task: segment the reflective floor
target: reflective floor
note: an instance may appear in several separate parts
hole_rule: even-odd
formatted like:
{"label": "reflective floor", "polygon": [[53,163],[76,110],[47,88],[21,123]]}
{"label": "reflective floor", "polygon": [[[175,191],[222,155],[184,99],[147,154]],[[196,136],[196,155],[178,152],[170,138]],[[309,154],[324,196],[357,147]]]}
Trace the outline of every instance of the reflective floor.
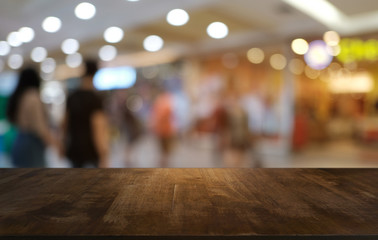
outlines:
{"label": "reflective floor", "polygon": [[267,139],[261,140],[255,144],[254,150],[249,150],[243,154],[235,152],[231,150],[220,150],[215,147],[212,136],[190,136],[177,141],[166,163],[162,163],[157,140],[152,136],[147,135],[142,138],[131,148],[125,142],[120,139],[113,142],[112,146],[111,163],[111,167],[149,168],[154,167],[193,168],[232,167],[252,167],[305,168],[309,167],[314,168],[355,168],[378,167],[378,147],[370,146],[368,147],[357,144],[350,140],[342,140],[310,146],[300,152],[294,153],[288,153],[284,150],[284,146],[279,140],[271,139]]}
{"label": "reflective floor", "polygon": [[[378,168],[378,146],[369,146],[358,144],[351,140],[341,140],[309,146],[299,152],[291,153],[287,153],[282,143],[276,139],[266,139],[258,141],[255,145],[254,149],[242,153],[229,150],[221,150],[216,148],[214,144],[214,139],[210,136],[194,136],[186,137],[176,141],[172,151],[166,161],[162,162],[157,139],[150,135],[144,135],[132,148],[122,139],[113,140],[110,159],[112,168],[156,168],[161,167],[184,168],[241,167],[295,168]],[[49,167],[71,167],[70,163],[64,159],[59,159],[54,152],[49,149],[46,153]],[[0,167],[11,167],[10,160],[3,155],[0,159]]]}

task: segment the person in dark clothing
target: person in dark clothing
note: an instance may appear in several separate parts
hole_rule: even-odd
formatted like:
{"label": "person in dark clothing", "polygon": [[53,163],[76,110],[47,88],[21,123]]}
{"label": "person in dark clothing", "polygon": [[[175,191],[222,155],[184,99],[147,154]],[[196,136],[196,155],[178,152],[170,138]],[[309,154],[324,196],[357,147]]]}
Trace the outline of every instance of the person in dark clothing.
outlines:
{"label": "person in dark clothing", "polygon": [[64,139],[66,146],[66,154],[68,158],[76,169],[90,165],[97,167],[108,167],[108,137],[109,139],[107,120],[104,112],[101,98],[94,92],[93,78],[98,69],[96,61],[88,60],[85,63],[86,70],[82,80],[81,87],[70,94],[67,100],[65,120],[63,124],[64,132]]}

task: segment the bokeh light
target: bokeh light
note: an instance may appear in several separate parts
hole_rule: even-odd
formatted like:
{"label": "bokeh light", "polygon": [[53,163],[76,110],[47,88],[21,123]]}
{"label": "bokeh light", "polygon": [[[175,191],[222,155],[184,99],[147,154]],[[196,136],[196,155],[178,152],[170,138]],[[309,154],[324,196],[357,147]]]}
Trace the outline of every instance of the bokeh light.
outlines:
{"label": "bokeh light", "polygon": [[210,37],[216,39],[220,39],[224,38],[228,35],[229,31],[227,25],[221,22],[212,22],[207,28],[207,32]]}
{"label": "bokeh light", "polygon": [[273,69],[278,70],[282,70],[286,67],[287,63],[287,61],[285,57],[281,54],[275,54],[270,57],[270,64]]}
{"label": "bokeh light", "polygon": [[63,41],[61,48],[64,53],[67,54],[72,54],[78,51],[80,47],[80,46],[79,42],[75,39],[65,39],[67,40]]}
{"label": "bokeh light", "polygon": [[62,86],[59,82],[55,81],[50,81],[45,84],[44,85],[41,92],[41,101],[46,104],[50,104],[59,105],[64,103],[66,98],[66,96]]}
{"label": "bokeh light", "polygon": [[338,33],[334,31],[329,31],[325,33],[324,32],[323,39],[326,43],[327,45],[332,46],[337,46],[340,42],[340,37]]}
{"label": "bokeh light", "polygon": [[42,47],[37,47],[33,49],[31,53],[31,58],[33,61],[38,63],[44,61],[46,58],[48,54],[46,49]]}
{"label": "bokeh light", "polygon": [[259,64],[263,62],[265,57],[264,51],[259,48],[251,48],[247,53],[247,57],[250,62],[255,64]]}
{"label": "bokeh light", "polygon": [[334,45],[336,46],[329,46],[328,49],[329,54],[333,56],[338,56],[341,52],[341,47],[338,45]]}
{"label": "bokeh light", "polygon": [[22,45],[21,34],[18,32],[12,32],[8,35],[7,40],[9,45],[13,47],[18,47]]}
{"label": "bokeh light", "polygon": [[305,55],[305,60],[307,64],[308,65],[312,68],[317,70],[321,70],[329,66],[333,59],[333,57],[329,52],[329,47],[325,42],[320,40],[312,41],[309,45],[309,50]]}
{"label": "bokeh light", "polygon": [[35,37],[35,33],[33,29],[29,27],[23,27],[19,29],[20,38],[22,42],[27,43],[31,42],[34,38]]}
{"label": "bokeh light", "polygon": [[16,70],[22,67],[24,61],[23,57],[19,54],[12,54],[14,55],[10,55],[8,59],[8,66],[12,69]]}
{"label": "bokeh light", "polygon": [[73,68],[77,68],[78,67],[82,64],[83,60],[82,55],[79,53],[74,53],[72,54],[71,54],[67,56],[66,57],[66,63],[69,67]]}
{"label": "bokeh light", "polygon": [[305,67],[305,63],[302,60],[298,59],[292,59],[289,64],[289,68],[290,72],[296,75],[301,75],[303,72]]}
{"label": "bokeh light", "polygon": [[56,61],[52,58],[48,58],[44,60],[41,64],[41,71],[45,73],[53,73],[55,71],[56,65]]}
{"label": "bokeh light", "polygon": [[120,42],[123,38],[124,37],[124,33],[122,29],[118,27],[109,27],[111,28],[106,29],[104,33],[104,38],[106,42],[111,43],[116,43]]}
{"label": "bokeh light", "polygon": [[158,51],[162,49],[164,45],[164,42],[162,38],[156,35],[151,35],[144,39],[143,45],[145,50],[150,52],[154,52]]}
{"label": "bokeh light", "polygon": [[77,18],[84,20],[88,20],[94,17],[96,13],[96,7],[92,4],[87,2],[83,2],[83,3],[78,4],[75,9],[75,14]]}
{"label": "bokeh light", "polygon": [[185,10],[181,9],[173,9],[168,13],[166,18],[168,23],[174,26],[182,26],[186,24],[189,20],[189,16],[187,12]]}
{"label": "bokeh light", "polygon": [[104,45],[99,51],[99,58],[103,61],[110,61],[114,59],[117,55],[117,50],[114,46],[108,45]]}
{"label": "bokeh light", "polygon": [[307,41],[301,38],[299,38],[292,41],[291,47],[294,53],[299,54],[297,55],[302,55],[306,54],[309,48],[309,45]]}
{"label": "bokeh light", "polygon": [[42,28],[47,32],[51,33],[55,33],[55,32],[59,31],[62,25],[62,23],[60,19],[56,17],[47,17],[43,22],[42,24]]}

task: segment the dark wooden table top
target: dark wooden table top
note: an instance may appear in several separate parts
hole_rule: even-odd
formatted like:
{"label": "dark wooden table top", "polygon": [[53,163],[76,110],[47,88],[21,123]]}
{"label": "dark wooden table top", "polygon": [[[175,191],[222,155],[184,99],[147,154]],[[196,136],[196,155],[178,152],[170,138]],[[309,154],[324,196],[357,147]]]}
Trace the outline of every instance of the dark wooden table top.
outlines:
{"label": "dark wooden table top", "polygon": [[273,239],[305,236],[330,237],[343,237],[347,239],[378,239],[378,169],[0,169],[0,238],[31,239],[25,237],[47,237],[47,239],[60,239],[64,237],[76,237],[80,239],[110,238],[125,239],[203,239],[207,238],[230,239]]}

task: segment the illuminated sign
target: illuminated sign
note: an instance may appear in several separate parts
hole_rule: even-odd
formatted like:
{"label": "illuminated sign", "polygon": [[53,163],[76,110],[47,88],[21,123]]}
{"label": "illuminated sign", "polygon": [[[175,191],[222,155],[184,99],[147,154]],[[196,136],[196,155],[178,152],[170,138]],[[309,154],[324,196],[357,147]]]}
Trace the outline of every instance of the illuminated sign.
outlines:
{"label": "illuminated sign", "polygon": [[123,89],[132,87],[135,84],[136,80],[136,71],[134,68],[128,67],[119,67],[115,68],[106,68],[99,70],[96,74],[94,78],[94,85],[97,90],[102,90]]}
{"label": "illuminated sign", "polygon": [[349,75],[351,76],[340,75],[333,77],[329,82],[329,88],[331,92],[336,93],[364,93],[372,91],[374,87],[374,81],[372,77],[369,73],[365,72],[358,72],[360,73],[356,73]]}
{"label": "illuminated sign", "polygon": [[378,60],[378,40],[372,39],[365,41],[358,39],[351,39],[345,38],[347,39],[342,39],[339,44],[341,49],[340,53],[337,57],[337,58],[340,62],[345,63],[359,61],[374,61]]}

